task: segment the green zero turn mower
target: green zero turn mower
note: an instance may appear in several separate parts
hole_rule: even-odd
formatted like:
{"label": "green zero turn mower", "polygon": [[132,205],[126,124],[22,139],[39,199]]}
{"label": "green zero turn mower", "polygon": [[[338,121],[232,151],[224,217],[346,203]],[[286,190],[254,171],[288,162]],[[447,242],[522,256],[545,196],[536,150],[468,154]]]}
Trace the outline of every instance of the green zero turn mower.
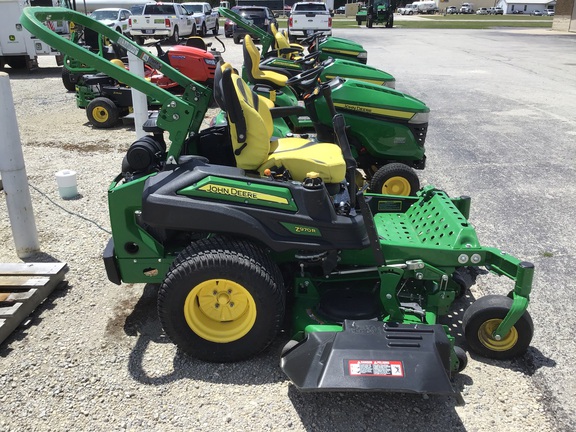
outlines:
{"label": "green zero turn mower", "polygon": [[[527,311],[534,267],[495,248],[481,246],[469,221],[470,198],[453,198],[429,185],[413,197],[356,193],[354,181],[355,162],[348,148],[342,115],[334,116],[338,144],[313,142],[302,138],[283,138],[271,141],[271,116],[266,103],[252,91],[230,67],[218,67],[215,82],[216,100],[223,100],[229,120],[228,127],[198,132],[212,93],[149,54],[123,36],[81,14],[58,8],[25,8],[21,21],[25,28],[60,51],[65,52],[162,102],[153,135],[140,139],[129,148],[121,172],[110,184],[109,197],[112,237],[103,255],[108,277],[114,283],[159,283],[158,308],[162,326],[175,345],[191,356],[211,362],[227,362],[247,359],[269,347],[287,317],[293,336],[279,359],[281,368],[299,389],[311,391],[392,391],[446,394],[455,392],[449,379],[466,365],[466,353],[454,344],[454,337],[440,321],[463,291],[460,272],[467,267],[482,266],[510,280],[508,295],[481,297],[464,313],[463,324],[467,344],[476,353],[490,358],[507,359],[524,354],[531,340],[534,326]],[[64,19],[88,26],[116,41],[187,89],[179,98],[58,36],[41,23],[47,19]],[[157,136],[167,131],[172,145],[167,149]]]}

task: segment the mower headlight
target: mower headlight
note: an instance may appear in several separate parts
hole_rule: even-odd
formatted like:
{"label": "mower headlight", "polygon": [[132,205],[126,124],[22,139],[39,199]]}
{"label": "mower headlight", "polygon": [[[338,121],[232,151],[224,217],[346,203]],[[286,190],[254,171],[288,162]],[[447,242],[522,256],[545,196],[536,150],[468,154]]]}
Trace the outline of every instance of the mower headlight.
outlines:
{"label": "mower headlight", "polygon": [[421,124],[428,123],[429,121],[429,112],[419,112],[421,113],[416,113],[409,121],[409,123],[416,124]]}
{"label": "mower headlight", "polygon": [[384,86],[388,87],[389,88],[395,89],[395,80],[390,80],[385,82],[384,81]]}
{"label": "mower headlight", "polygon": [[357,55],[357,59],[360,60],[367,60],[367,55],[368,55],[366,51],[362,52],[361,52]]}
{"label": "mower headlight", "polygon": [[204,59],[205,63],[209,65],[214,66],[218,63],[217,62],[215,59]]}

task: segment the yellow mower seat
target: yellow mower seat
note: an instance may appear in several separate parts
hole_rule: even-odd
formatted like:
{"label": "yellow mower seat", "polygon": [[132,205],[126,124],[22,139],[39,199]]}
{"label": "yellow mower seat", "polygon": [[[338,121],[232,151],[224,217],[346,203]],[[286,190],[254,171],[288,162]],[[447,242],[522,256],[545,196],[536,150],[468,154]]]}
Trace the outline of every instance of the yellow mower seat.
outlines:
{"label": "yellow mower seat", "polygon": [[346,172],[345,162],[339,146],[332,143],[322,143],[300,138],[284,138],[272,140],[273,122],[270,110],[269,101],[253,92],[249,87],[233,70],[229,65],[221,65],[215,76],[215,90],[222,93],[222,97],[218,96],[216,100],[222,100],[228,117],[232,145],[237,166],[242,169],[256,171],[263,175],[267,169],[274,170],[281,168],[288,170],[295,181],[303,181],[309,172],[317,172],[325,183],[339,183],[344,180]]}
{"label": "yellow mower seat", "polygon": [[285,87],[288,79],[288,76],[272,71],[265,71],[261,70],[259,65],[260,61],[260,53],[250,36],[246,34],[243,45],[244,65],[245,69],[250,79],[250,81],[256,84],[265,84],[277,88]]}
{"label": "yellow mower seat", "polygon": [[[280,57],[292,60],[297,60],[303,57],[303,53],[304,49],[302,46],[295,44],[290,44],[289,39],[281,32],[279,32],[274,24],[270,24],[270,30],[274,37],[275,41],[275,47],[278,53],[278,57]],[[280,52],[284,49],[288,49],[297,50],[289,53],[284,53]]]}

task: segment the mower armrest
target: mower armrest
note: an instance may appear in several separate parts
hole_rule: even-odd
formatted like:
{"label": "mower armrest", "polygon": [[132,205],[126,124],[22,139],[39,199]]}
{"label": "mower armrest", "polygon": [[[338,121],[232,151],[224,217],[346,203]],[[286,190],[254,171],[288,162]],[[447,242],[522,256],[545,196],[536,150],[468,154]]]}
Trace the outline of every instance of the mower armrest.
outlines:
{"label": "mower armrest", "polygon": [[288,106],[284,107],[275,107],[269,109],[273,119],[287,117],[293,115],[305,115],[307,111],[305,107],[301,106]]}

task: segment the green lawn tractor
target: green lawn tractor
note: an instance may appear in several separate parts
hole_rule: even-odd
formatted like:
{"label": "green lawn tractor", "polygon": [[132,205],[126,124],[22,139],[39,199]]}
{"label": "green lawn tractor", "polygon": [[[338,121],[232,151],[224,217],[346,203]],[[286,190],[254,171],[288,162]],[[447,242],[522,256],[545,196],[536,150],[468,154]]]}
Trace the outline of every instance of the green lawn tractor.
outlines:
{"label": "green lawn tractor", "polygon": [[[454,394],[451,377],[465,367],[467,355],[440,319],[450,312],[455,298],[463,294],[460,272],[467,267],[481,266],[511,281],[507,295],[481,297],[462,316],[467,347],[480,355],[505,360],[525,353],[531,340],[534,328],[527,310],[534,266],[494,248],[481,246],[468,219],[470,198],[453,198],[429,185],[413,197],[358,193],[353,176],[356,168],[346,137],[342,114],[333,116],[338,144],[313,142],[300,137],[271,140],[272,124],[268,104],[251,90],[229,66],[217,67],[215,79],[216,100],[225,103],[229,127],[198,131],[210,100],[210,89],[200,86],[120,35],[80,14],[57,8],[26,8],[20,22],[40,39],[161,102],[155,133],[169,133],[170,145],[167,149],[154,135],[139,139],[128,150],[120,173],[108,188],[112,237],[103,254],[108,277],[113,282],[160,284],[157,307],[164,331],[182,351],[198,359],[213,362],[230,362],[248,359],[269,347],[286,320],[293,336],[281,353],[280,366],[296,387],[304,391],[393,391],[438,394]],[[42,25],[43,20],[60,18],[82,23],[115,40],[180,83],[187,91],[179,98],[63,39]],[[318,93],[330,98],[329,90],[322,88]]]}
{"label": "green lawn tractor", "polygon": [[[374,192],[398,195],[414,195],[420,188],[420,181],[416,171],[426,168],[425,143],[430,109],[422,102],[408,95],[387,87],[358,80],[336,77],[329,81],[332,99],[337,111],[343,113],[347,126],[347,135],[362,176],[370,185],[370,189]],[[320,141],[334,141],[334,135],[331,109],[322,95],[314,94],[318,79],[322,80],[324,64],[331,65],[332,59],[323,61],[320,65],[289,78],[275,70],[265,70],[260,67],[258,51],[250,37],[246,35],[243,47],[244,53],[243,71],[254,91],[275,102],[274,136],[285,137],[295,133],[302,134],[315,133]],[[220,113],[214,121],[214,125],[226,123],[226,114]]]}
{"label": "green lawn tractor", "polygon": [[[267,52],[261,52],[260,69],[274,71],[292,76],[296,75],[319,64],[318,60],[322,53],[321,51],[314,51],[305,55],[301,45],[290,44],[286,36],[281,32],[277,31],[272,23],[271,28],[274,35],[274,48]],[[337,77],[356,79],[374,84],[387,86],[395,89],[395,78],[390,74],[373,67],[355,61],[329,58],[320,62],[325,65],[320,77],[321,82]],[[247,77],[243,67],[242,76],[246,81]],[[310,40],[314,40],[316,36],[312,36]]]}
{"label": "green lawn tractor", "polygon": [[356,16],[357,25],[361,25],[364,21],[367,28],[371,28],[376,24],[383,24],[387,28],[392,28],[394,23],[394,11],[396,7],[396,2],[388,0],[369,0],[366,5],[359,10]]}

